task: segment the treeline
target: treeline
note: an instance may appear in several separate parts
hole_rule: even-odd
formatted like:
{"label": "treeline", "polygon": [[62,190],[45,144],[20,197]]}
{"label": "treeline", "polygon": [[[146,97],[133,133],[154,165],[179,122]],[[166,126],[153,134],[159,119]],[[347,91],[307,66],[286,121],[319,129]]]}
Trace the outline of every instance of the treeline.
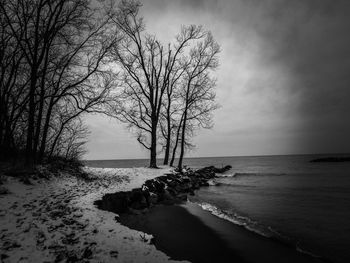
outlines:
{"label": "treeline", "polygon": [[138,142],[150,151],[150,167],[157,167],[157,154],[164,151],[164,164],[174,165],[175,158],[179,157],[178,165],[181,169],[185,151],[193,147],[190,141],[199,127],[210,128],[212,125],[212,111],[218,107],[214,102],[215,94],[215,79],[212,72],[218,67],[218,54],[220,49],[210,33],[199,26],[183,26],[173,43],[163,44],[153,35],[146,33],[143,19],[139,14],[141,6],[140,2],[123,0],[119,4],[111,1],[67,0],[0,0],[0,158],[23,155],[28,164],[40,163],[55,156],[62,156],[66,158],[79,158],[84,152],[83,147],[88,131],[82,120],[83,113],[104,113],[125,123],[136,134]]}
{"label": "treeline", "polygon": [[109,50],[115,40],[112,36],[106,36],[109,19],[102,11],[92,7],[89,0],[0,0],[0,149],[2,158],[24,154],[27,164],[42,162],[46,158],[54,156],[62,156],[68,158],[77,158],[83,153],[82,148],[88,132],[81,119],[81,113],[99,110],[111,87],[113,79],[110,71],[103,68]]}

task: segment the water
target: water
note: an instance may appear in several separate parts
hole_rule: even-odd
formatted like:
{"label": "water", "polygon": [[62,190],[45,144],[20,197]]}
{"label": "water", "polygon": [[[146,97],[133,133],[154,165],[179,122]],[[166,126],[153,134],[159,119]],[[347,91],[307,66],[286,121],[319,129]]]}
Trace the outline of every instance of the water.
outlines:
{"label": "water", "polygon": [[147,159],[121,159],[119,160],[93,160],[85,161],[85,165],[93,167],[112,168],[124,168],[141,167],[145,167],[149,164],[149,160]]}
{"label": "water", "polygon": [[[195,158],[188,159],[184,162],[191,167],[198,167],[210,165],[220,166],[230,164],[233,168],[222,177],[215,180],[216,185],[198,190],[191,201],[201,205],[205,209],[218,216],[240,225],[258,234],[279,239],[294,245],[299,251],[331,259],[334,262],[350,262],[350,212],[350,163],[309,163],[311,159],[323,157],[322,156],[300,155],[298,156],[278,156]],[[134,160],[128,162],[134,166],[147,166],[146,160]],[[116,161],[109,161],[109,167],[118,167]]]}

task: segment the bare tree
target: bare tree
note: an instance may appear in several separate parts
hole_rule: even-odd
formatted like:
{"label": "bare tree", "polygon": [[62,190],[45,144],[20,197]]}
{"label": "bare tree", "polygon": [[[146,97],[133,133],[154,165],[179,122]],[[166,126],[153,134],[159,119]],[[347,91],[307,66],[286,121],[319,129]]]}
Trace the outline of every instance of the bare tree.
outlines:
{"label": "bare tree", "polygon": [[184,153],[185,153],[186,135],[189,127],[197,127],[210,128],[212,125],[212,118],[211,114],[213,110],[217,108],[214,100],[215,98],[215,80],[210,73],[218,67],[218,53],[220,52],[220,48],[213,38],[210,32],[207,32],[205,38],[198,42],[196,46],[192,48],[188,56],[188,62],[182,82],[181,91],[181,100],[183,105],[183,111],[181,133],[181,137],[180,141],[181,145],[178,167],[180,171],[182,170]]}
{"label": "bare tree", "polygon": [[15,128],[19,120],[21,115],[24,111],[27,98],[23,92],[26,82],[24,75],[26,68],[24,64],[23,65],[24,56],[20,49],[19,45],[13,35],[9,26],[0,9],[0,158],[11,155],[10,153],[15,150],[15,144],[16,140],[15,135]]}
{"label": "bare tree", "polygon": [[[144,32],[145,26],[142,18],[139,17],[139,10],[141,3],[134,1],[125,1],[123,0],[119,6],[119,10],[112,19],[115,23],[117,30],[123,32],[123,41],[118,42],[113,51],[112,56],[121,68],[123,72],[121,81],[122,91],[117,95],[116,103],[109,112],[109,114],[128,124],[128,127],[136,133],[138,142],[150,151],[150,167],[157,167],[157,159],[158,127],[166,93],[170,98],[172,95],[172,89],[175,83],[180,76],[181,69],[178,68],[178,58],[182,53],[184,48],[187,47],[190,40],[200,37],[202,31],[200,27],[192,26],[182,29],[181,33],[177,36],[175,44],[164,46],[157,40],[155,36],[148,35]],[[168,108],[170,109],[171,105],[169,98]],[[168,154],[170,145],[166,147]],[[166,141],[169,145],[170,138]]]}
{"label": "bare tree", "polygon": [[[69,160],[77,160],[82,157],[82,155],[86,153],[86,149],[84,147],[87,141],[87,138],[90,134],[89,130],[83,123],[82,119],[78,117],[73,119],[65,125],[63,127],[65,128],[61,132],[60,137],[54,137],[60,139],[55,145],[51,144],[51,158],[59,156],[63,157]],[[61,125],[56,125],[59,126]]]}
{"label": "bare tree", "polygon": [[[64,130],[64,126],[84,112],[97,111],[107,96],[113,80],[113,72],[105,68],[106,54],[116,40],[116,36],[107,34],[108,29],[109,17],[92,7],[90,0],[44,0],[32,1],[22,0],[8,1],[0,0],[1,21],[6,25],[6,30],[12,37],[25,65],[26,69],[19,79],[23,79],[17,85],[23,98],[21,105],[25,105],[17,109],[23,121],[27,122],[26,129],[26,157],[27,163],[42,161],[43,157],[46,152],[46,144],[48,139],[54,132],[54,114],[60,115],[61,106],[68,102],[73,106],[69,106],[69,115],[57,131]],[[56,135],[57,140],[61,133],[59,131]]]}

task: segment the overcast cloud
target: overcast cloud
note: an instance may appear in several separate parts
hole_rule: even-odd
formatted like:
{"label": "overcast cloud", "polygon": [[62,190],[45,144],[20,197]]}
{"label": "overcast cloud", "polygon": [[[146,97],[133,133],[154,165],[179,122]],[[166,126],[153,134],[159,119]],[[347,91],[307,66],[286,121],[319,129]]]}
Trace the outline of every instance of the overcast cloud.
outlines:
{"label": "overcast cloud", "polygon": [[[215,125],[212,130],[200,131],[194,140],[197,148],[190,156],[215,156],[343,152],[350,152],[350,117],[350,0],[305,0],[301,1],[279,0],[170,0],[148,0],[143,2],[142,14],[145,18],[147,31],[155,34],[165,43],[170,41],[179,30],[182,24],[201,24],[212,32],[222,49],[220,56],[220,67],[218,72],[217,100],[222,107],[216,111],[214,119]],[[93,159],[136,158],[148,157],[147,152],[141,148],[131,134],[125,131],[123,125],[102,116],[88,116],[86,120],[92,132],[86,158]]]}

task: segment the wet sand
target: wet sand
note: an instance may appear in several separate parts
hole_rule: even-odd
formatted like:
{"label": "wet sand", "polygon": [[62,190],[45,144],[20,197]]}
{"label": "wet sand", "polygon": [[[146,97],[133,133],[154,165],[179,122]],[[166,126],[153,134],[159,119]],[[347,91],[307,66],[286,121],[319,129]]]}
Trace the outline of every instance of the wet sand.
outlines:
{"label": "wet sand", "polygon": [[175,260],[188,260],[192,262],[281,262],[291,263],[296,262],[324,262],[323,260],[311,257],[296,251],[295,248],[274,240],[260,236],[228,221],[217,217],[202,209],[197,205],[189,202],[181,205],[158,205],[150,209],[147,213],[139,215],[122,215],[120,219],[122,224],[134,229],[151,234],[155,237],[155,246]]}

